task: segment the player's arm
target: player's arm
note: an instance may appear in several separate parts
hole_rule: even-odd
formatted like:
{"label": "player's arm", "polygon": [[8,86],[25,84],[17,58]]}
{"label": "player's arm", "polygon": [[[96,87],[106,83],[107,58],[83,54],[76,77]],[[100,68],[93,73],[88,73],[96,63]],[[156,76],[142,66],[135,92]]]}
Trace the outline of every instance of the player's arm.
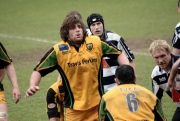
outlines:
{"label": "player's arm", "polygon": [[[173,65],[171,69],[171,71],[170,75],[168,79],[168,85],[171,89],[171,87],[174,88],[178,88],[178,84],[177,86],[176,83],[175,79],[176,75],[180,72],[180,57]],[[179,86],[180,86],[180,85],[179,84]]]}
{"label": "player's arm", "polygon": [[174,55],[180,55],[180,40],[179,35],[180,35],[179,31],[180,29],[179,25],[177,25],[175,31],[174,30],[174,35],[172,41],[172,48],[173,46],[172,53]]}
{"label": "player's arm", "polygon": [[118,56],[117,61],[119,64],[128,64],[129,66],[129,61],[125,54],[123,52]]}
{"label": "player's arm", "polygon": [[18,83],[15,69],[12,63],[11,63],[6,66],[5,67],[7,74],[8,77],[13,87],[13,91],[12,92],[13,100],[15,97],[15,103],[18,103],[20,99],[21,96],[20,91],[18,85]]}
{"label": "player's arm", "polygon": [[135,59],[134,55],[130,48],[129,48],[125,42],[125,41],[121,36],[119,41],[118,42],[117,47],[120,51],[121,49],[123,53],[124,52],[128,59],[130,64],[134,69],[136,72],[135,64],[133,60]]}
{"label": "player's arm", "polygon": [[164,91],[160,88],[156,81],[152,78],[152,91],[160,101],[161,101],[163,94]]}
{"label": "player's arm", "polygon": [[[7,73],[7,75],[13,87],[12,95],[14,100],[15,97],[15,103],[18,103],[20,99],[20,90],[19,90],[17,78],[15,69],[13,65],[12,60],[9,56],[6,50],[0,41],[0,55],[1,59],[0,60],[1,66],[3,66]],[[1,79],[0,81],[2,81]]]}
{"label": "player's arm", "polygon": [[173,55],[180,55],[180,49],[173,47],[172,52]]}
{"label": "player's arm", "polygon": [[5,69],[4,68],[0,68],[0,83],[1,83],[5,75]]}
{"label": "player's arm", "polygon": [[40,89],[39,86],[38,86],[41,79],[41,74],[37,71],[33,71],[32,75],[31,73],[30,82],[30,86],[27,90],[25,94],[25,97],[28,97],[33,95],[34,94]]}
{"label": "player's arm", "polygon": [[120,64],[128,64],[129,66],[129,61],[127,57],[122,51],[117,49],[117,47],[111,43],[109,43],[101,41],[102,47],[102,49],[104,56],[110,57],[110,58],[115,60]]}
{"label": "player's arm", "polygon": [[155,116],[155,121],[167,121],[167,120],[162,109],[161,102],[157,99],[156,105],[153,112]]}
{"label": "player's arm", "polygon": [[60,74],[59,73],[57,80],[58,81],[62,79]]}
{"label": "player's arm", "polygon": [[26,97],[30,96],[34,94],[40,89],[38,85],[39,85],[41,78],[49,73],[50,73],[56,69],[57,69],[57,61],[56,54],[54,50],[54,48],[51,48],[44,56],[40,61],[40,62],[35,68],[31,75],[30,80],[30,86],[27,90],[25,94],[25,98]]}

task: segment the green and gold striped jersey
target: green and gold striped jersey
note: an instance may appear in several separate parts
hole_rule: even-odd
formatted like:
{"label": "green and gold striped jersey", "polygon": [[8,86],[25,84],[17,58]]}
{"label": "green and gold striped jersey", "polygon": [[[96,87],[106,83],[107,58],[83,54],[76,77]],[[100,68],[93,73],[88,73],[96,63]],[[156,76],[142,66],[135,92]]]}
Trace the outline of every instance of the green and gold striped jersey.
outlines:
{"label": "green and gold striped jersey", "polygon": [[156,118],[156,121],[166,121],[165,115],[164,114],[162,110],[161,103],[153,93],[147,89],[141,86],[134,84],[122,84],[118,86],[109,91],[105,94],[103,96],[100,102],[99,111],[99,121],[105,121],[105,119],[111,121],[155,121]]}
{"label": "green and gold striped jersey", "polygon": [[68,42],[62,41],[53,46],[53,48],[47,52],[45,56],[41,59],[40,63],[36,66],[35,70],[40,72],[41,76],[44,76],[49,73],[55,70],[56,69],[58,70],[62,78],[64,88],[65,96],[65,107],[70,108],[72,108],[76,110],[86,110],[98,105],[99,102],[102,94],[104,94],[104,91],[102,81],[102,70],[101,61],[103,56],[107,56],[112,58],[116,60],[119,55],[121,52],[112,45],[109,44],[100,40],[99,37],[95,36],[87,36],[84,41],[79,48],[73,46]]}

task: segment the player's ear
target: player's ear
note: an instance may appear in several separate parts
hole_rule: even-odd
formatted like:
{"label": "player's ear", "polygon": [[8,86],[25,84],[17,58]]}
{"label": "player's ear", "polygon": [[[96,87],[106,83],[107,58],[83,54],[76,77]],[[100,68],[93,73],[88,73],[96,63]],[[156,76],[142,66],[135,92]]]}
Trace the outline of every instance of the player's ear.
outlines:
{"label": "player's ear", "polygon": [[116,78],[114,78],[114,79],[118,86],[120,83],[120,81]]}

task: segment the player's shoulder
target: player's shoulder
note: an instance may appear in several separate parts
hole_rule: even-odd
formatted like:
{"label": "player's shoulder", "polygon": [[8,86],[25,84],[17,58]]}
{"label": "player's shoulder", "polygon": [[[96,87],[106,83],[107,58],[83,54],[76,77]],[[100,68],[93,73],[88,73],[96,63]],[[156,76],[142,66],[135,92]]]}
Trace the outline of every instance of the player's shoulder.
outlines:
{"label": "player's shoulder", "polygon": [[108,91],[103,95],[103,97],[105,100],[112,97],[116,96],[116,94],[118,91],[117,90],[119,89],[117,85],[116,87],[115,87]]}
{"label": "player's shoulder", "polygon": [[176,24],[175,28],[176,28],[180,27],[180,22]]}
{"label": "player's shoulder", "polygon": [[101,41],[99,37],[95,35],[89,35],[87,36],[86,36],[85,40],[88,41],[86,40],[91,41],[96,40],[97,41]]}
{"label": "player's shoulder", "polygon": [[157,64],[152,71],[151,77],[153,78],[154,77],[161,74],[161,70],[159,66]]}
{"label": "player's shoulder", "polygon": [[121,37],[120,35],[112,31],[106,30],[107,40],[107,41],[110,40],[115,40],[119,41]]}
{"label": "player's shoulder", "polygon": [[66,42],[62,40],[60,41],[53,46],[58,46],[62,44],[66,44]]}
{"label": "player's shoulder", "polygon": [[140,89],[140,91],[141,91],[145,93],[145,94],[150,96],[155,99],[156,99],[156,96],[153,94],[154,93],[145,87],[140,85],[135,84],[138,85],[135,87]]}
{"label": "player's shoulder", "polygon": [[120,35],[113,31],[106,30],[105,33],[106,31],[107,36],[120,37],[122,37]]}

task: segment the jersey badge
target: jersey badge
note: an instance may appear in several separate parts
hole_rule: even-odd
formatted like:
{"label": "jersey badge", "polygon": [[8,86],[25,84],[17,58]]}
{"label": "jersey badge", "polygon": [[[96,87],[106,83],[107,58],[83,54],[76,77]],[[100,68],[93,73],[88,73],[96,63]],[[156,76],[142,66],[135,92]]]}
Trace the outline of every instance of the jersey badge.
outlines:
{"label": "jersey badge", "polygon": [[60,51],[69,50],[69,49],[68,45],[64,44],[61,44],[58,46]]}
{"label": "jersey badge", "polygon": [[93,44],[91,43],[87,43],[89,44],[86,44],[87,51],[92,51],[93,49]]}

